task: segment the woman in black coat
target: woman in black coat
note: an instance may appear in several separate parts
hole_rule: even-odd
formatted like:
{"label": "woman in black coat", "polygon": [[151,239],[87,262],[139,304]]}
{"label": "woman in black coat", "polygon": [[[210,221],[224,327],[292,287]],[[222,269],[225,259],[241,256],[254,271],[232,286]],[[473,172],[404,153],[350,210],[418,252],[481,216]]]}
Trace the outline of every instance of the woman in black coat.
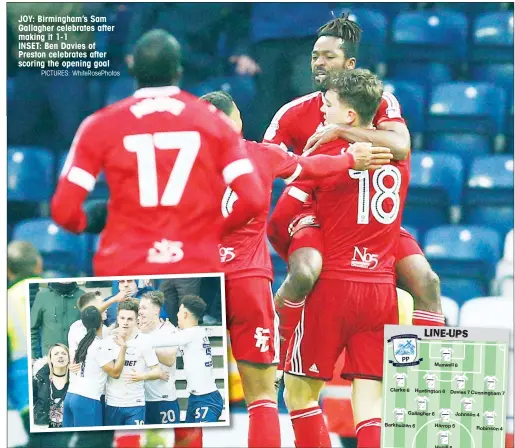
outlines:
{"label": "woman in black coat", "polygon": [[68,368],[70,361],[68,348],[62,344],[54,344],[50,349],[48,355],[48,363],[42,366],[35,374],[33,380],[34,425],[43,426],[53,428],[58,428],[62,426],[63,416],[63,406],[69,383],[69,375]]}

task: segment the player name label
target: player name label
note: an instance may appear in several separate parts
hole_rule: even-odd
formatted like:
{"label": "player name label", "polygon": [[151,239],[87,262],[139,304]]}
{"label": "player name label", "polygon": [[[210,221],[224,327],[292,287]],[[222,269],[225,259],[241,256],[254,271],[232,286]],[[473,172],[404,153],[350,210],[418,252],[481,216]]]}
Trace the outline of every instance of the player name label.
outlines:
{"label": "player name label", "polygon": [[399,326],[387,325],[385,329],[383,388],[383,409],[384,421],[381,438],[382,448],[462,448],[467,447],[488,448],[500,448],[504,443],[505,433],[508,378],[509,331],[496,329]]}

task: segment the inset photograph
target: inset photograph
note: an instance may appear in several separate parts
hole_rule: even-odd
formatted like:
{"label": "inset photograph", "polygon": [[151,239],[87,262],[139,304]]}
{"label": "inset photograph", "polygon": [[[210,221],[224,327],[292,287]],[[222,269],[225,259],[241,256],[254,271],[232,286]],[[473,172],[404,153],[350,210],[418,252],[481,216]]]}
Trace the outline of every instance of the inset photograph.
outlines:
{"label": "inset photograph", "polygon": [[222,274],[193,274],[176,276],[97,278],[76,278],[29,281],[27,295],[32,294],[27,315],[32,336],[28,342],[29,364],[30,432],[42,432],[136,428],[142,427],[157,428],[229,425],[226,325],[224,303],[224,280]]}

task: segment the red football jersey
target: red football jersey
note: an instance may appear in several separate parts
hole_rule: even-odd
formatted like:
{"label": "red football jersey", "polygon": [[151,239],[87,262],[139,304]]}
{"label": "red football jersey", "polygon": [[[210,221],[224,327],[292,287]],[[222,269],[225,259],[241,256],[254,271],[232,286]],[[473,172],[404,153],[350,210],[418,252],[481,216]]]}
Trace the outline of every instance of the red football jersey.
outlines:
{"label": "red football jersey", "polygon": [[[274,143],[283,146],[284,149],[291,148],[295,154],[301,154],[308,140],[318,129],[326,124],[324,113],[322,109],[323,103],[323,96],[322,92],[315,92],[296,99],[283,106],[275,115],[264,136],[264,141]],[[405,122],[401,114],[401,109],[399,103],[393,94],[385,92],[382,99],[373,121],[374,126],[386,121]]]}
{"label": "red football jersey", "polygon": [[[270,198],[267,208],[245,226],[224,237],[220,251],[221,258],[227,278],[231,279],[252,276],[261,276],[266,277],[273,281],[273,273],[271,260],[266,238],[266,225],[270,204]],[[290,157],[276,145],[246,141],[245,143],[249,156],[255,167],[261,179],[267,194],[271,197],[273,182],[276,177],[289,177],[296,171],[298,164],[296,157]],[[225,217],[229,215],[235,202],[238,198],[229,186],[225,192],[222,204],[222,213]]]}
{"label": "red football jersey", "polygon": [[[349,170],[339,175],[330,177],[312,185],[311,189],[305,189],[306,183],[298,184],[306,195],[289,195],[299,201],[308,200],[308,196],[313,195],[315,211],[321,225],[324,245],[324,260],[321,278],[343,278],[354,281],[367,282],[395,283],[395,271],[394,267],[401,224],[403,209],[409,182],[409,160],[393,162],[375,171],[361,171]],[[348,146],[347,142],[340,140],[326,144],[320,151],[326,154],[340,153],[343,142]],[[290,187],[295,187],[295,182]]]}
{"label": "red football jersey", "polygon": [[131,96],[99,111],[87,118],[78,130],[63,169],[56,194],[52,202],[52,214],[57,223],[75,232],[83,232],[86,218],[80,206],[88,193],[93,190],[97,176],[103,169],[110,192],[107,223],[101,237],[99,248],[94,258],[94,275],[124,275],[221,271],[218,247],[221,240],[224,221],[220,213],[220,202],[226,186],[248,173],[249,182],[262,188],[245,149],[241,138],[224,115],[177,87],[164,87],[139,89]]}

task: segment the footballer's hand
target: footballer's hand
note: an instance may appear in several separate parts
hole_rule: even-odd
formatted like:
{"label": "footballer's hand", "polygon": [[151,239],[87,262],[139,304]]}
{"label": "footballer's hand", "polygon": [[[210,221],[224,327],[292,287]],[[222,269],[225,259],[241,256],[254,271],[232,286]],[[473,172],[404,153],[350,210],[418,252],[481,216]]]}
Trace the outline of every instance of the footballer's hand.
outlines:
{"label": "footballer's hand", "polygon": [[126,292],[124,291],[119,291],[114,297],[115,301],[119,303],[126,301],[128,297]]}
{"label": "footballer's hand", "polygon": [[169,373],[164,371],[161,371],[160,378],[160,379],[164,381],[168,381],[170,377]]}
{"label": "footballer's hand", "polygon": [[138,372],[134,369],[132,369],[132,371],[124,374],[124,381],[127,383],[134,383],[142,381],[142,380]]}
{"label": "footballer's hand", "polygon": [[315,132],[308,140],[303,150],[303,156],[307,156],[313,152],[317,149],[322,145],[332,141],[336,140],[341,137],[341,129],[344,125],[327,125],[319,131]]}
{"label": "footballer's hand", "polygon": [[69,367],[69,371],[74,374],[77,374],[80,370],[80,364],[74,363],[75,362],[70,362]]}
{"label": "footballer's hand", "polygon": [[372,144],[367,142],[360,142],[350,145],[346,152],[352,154],[355,162],[352,169],[360,171],[377,169],[384,165],[389,164],[393,156],[389,148],[372,146]]}
{"label": "footballer's hand", "polygon": [[148,333],[152,331],[155,327],[156,325],[156,321],[150,320],[151,319],[143,320],[140,318],[138,320],[138,330],[143,333]]}
{"label": "footballer's hand", "polygon": [[118,332],[114,337],[114,342],[122,348],[122,349],[127,347],[126,340],[124,333],[122,333]]}

